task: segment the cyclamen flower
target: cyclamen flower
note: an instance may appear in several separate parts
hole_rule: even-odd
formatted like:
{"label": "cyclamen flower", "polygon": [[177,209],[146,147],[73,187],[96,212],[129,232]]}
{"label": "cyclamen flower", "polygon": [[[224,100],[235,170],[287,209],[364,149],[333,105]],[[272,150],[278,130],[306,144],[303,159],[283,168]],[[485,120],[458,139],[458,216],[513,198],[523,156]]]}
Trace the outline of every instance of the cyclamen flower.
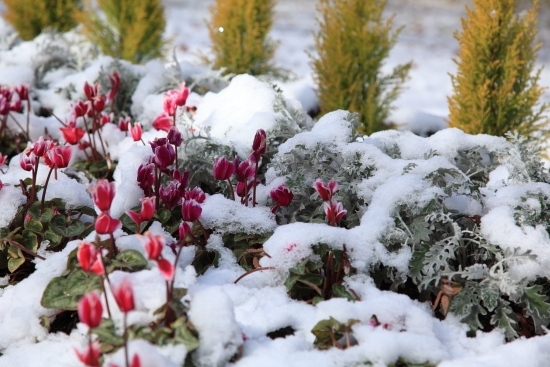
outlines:
{"label": "cyclamen flower", "polygon": [[136,224],[139,228],[142,222],[151,220],[155,212],[155,196],[151,196],[153,197],[148,197],[140,199],[141,203],[141,210],[139,213],[132,210],[127,210],[126,213]]}
{"label": "cyclamen flower", "polygon": [[265,130],[261,129],[259,129],[256,133],[254,139],[252,147],[255,156],[258,158],[266,152],[267,144],[267,138]]}
{"label": "cyclamen flower", "polygon": [[115,230],[119,227],[120,223],[119,219],[112,218],[107,212],[103,212],[96,218],[95,225],[95,229],[98,234],[113,234]]}
{"label": "cyclamen flower", "polygon": [[216,158],[214,162],[213,169],[213,175],[216,180],[228,180],[232,176],[235,171],[235,165],[224,157]]}
{"label": "cyclamen flower", "polygon": [[114,100],[118,92],[120,85],[121,80],[120,75],[116,70],[113,74],[109,75],[109,79],[111,83],[111,88],[108,93],[107,99],[110,101]]}
{"label": "cyclamen flower", "polygon": [[97,292],[92,292],[84,295],[80,300],[78,306],[78,313],[80,321],[85,324],[90,328],[95,328],[99,326],[102,320],[103,309],[99,295]]}
{"label": "cyclamen flower", "polygon": [[128,131],[130,124],[131,120],[128,116],[124,118],[120,117],[119,120],[118,126],[121,132],[122,131]]}
{"label": "cyclamen flower", "polygon": [[185,201],[186,200],[194,199],[197,203],[202,203],[205,201],[206,197],[205,192],[204,194],[203,190],[198,187],[196,187],[191,190],[185,192],[184,197]]}
{"label": "cyclamen flower", "polygon": [[134,298],[132,286],[127,277],[117,286],[113,286],[113,295],[121,311],[125,313],[134,310],[135,306],[134,302]]}
{"label": "cyclamen flower", "polygon": [[90,103],[79,100],[72,108],[72,113],[73,113],[75,117],[82,117],[87,115],[90,111]]}
{"label": "cyclamen flower", "polygon": [[174,149],[172,145],[167,142],[166,144],[157,146],[154,150],[154,161],[161,169],[165,169],[174,163],[176,158],[176,154]]}
{"label": "cyclamen flower", "polygon": [[182,142],[183,144],[183,139],[181,134],[176,127],[172,126],[169,131],[167,137],[169,143],[177,147],[181,146]]}
{"label": "cyclamen flower", "polygon": [[139,187],[143,189],[146,195],[150,195],[152,191],[152,187],[155,181],[154,176],[154,170],[155,166],[151,163],[147,164],[143,164],[138,167],[137,176],[137,180]]}
{"label": "cyclamen flower", "polygon": [[253,177],[254,177],[256,167],[255,166],[255,162],[251,162],[250,160],[245,160],[239,163],[238,158],[235,158],[234,163],[236,177],[238,182],[245,182]]}
{"label": "cyclamen flower", "polygon": [[142,134],[142,127],[140,123],[138,122],[134,124],[134,126],[129,128],[130,132],[131,135],[134,141],[138,141],[141,140]]}
{"label": "cyclamen flower", "polygon": [[45,162],[50,168],[55,166],[57,168],[64,168],[68,166],[72,153],[71,146],[56,146],[49,150],[48,150],[45,156]]}
{"label": "cyclamen flower", "polygon": [[168,132],[172,127],[173,125],[173,119],[172,119],[165,113],[163,113],[157,117],[154,121],[152,125],[155,129]]}
{"label": "cyclamen flower", "polygon": [[320,179],[319,179],[315,181],[314,186],[315,190],[316,190],[323,201],[331,201],[333,196],[338,189],[338,184],[335,180],[331,180],[328,184],[326,184]]}
{"label": "cyclamen flower", "polygon": [[280,206],[289,206],[293,198],[293,194],[286,185],[283,184],[270,191],[270,195],[274,202],[275,202],[275,206],[271,209],[274,214]]}
{"label": "cyclamen flower", "polygon": [[98,342],[94,342],[89,346],[88,346],[82,351],[75,349],[74,350],[76,354],[78,359],[84,364],[89,367],[100,367],[99,363],[100,351]]}
{"label": "cyclamen flower", "polygon": [[84,88],[84,92],[88,100],[93,100],[99,93],[99,84],[90,85],[88,82],[85,82]]}
{"label": "cyclamen flower", "polygon": [[172,90],[167,92],[164,96],[164,110],[166,114],[170,116],[174,116],[178,107],[184,106],[188,97],[190,93],[190,89],[184,86],[186,84],[182,84],[179,90]]}
{"label": "cyclamen flower", "polygon": [[188,242],[192,239],[192,230],[190,226],[184,221],[183,221],[178,228],[178,232],[180,241],[184,244]]}
{"label": "cyclamen flower", "polygon": [[[138,354],[134,354],[133,356],[130,364],[129,367],[141,367],[141,363],[140,358]],[[113,363],[109,363],[109,366],[107,367],[119,367],[117,364]]]}
{"label": "cyclamen flower", "polygon": [[60,128],[60,130],[66,142],[72,145],[76,145],[82,138],[85,134],[84,130],[75,126],[74,123],[70,124],[66,127],[62,128]]}
{"label": "cyclamen flower", "polygon": [[34,154],[30,156],[21,155],[19,160],[20,166],[23,170],[27,171],[31,171],[34,167],[35,163]]}
{"label": "cyclamen flower", "polygon": [[170,210],[172,208],[180,203],[181,199],[181,195],[179,190],[180,184],[177,180],[172,180],[165,186],[161,186],[159,190],[159,196],[161,201],[165,204],[166,208]]}
{"label": "cyclamen flower", "polygon": [[334,200],[329,201],[331,202],[324,202],[324,208],[325,214],[330,224],[334,226],[339,222],[347,212],[343,207],[342,203],[338,202]]}
{"label": "cyclamen flower", "polygon": [[98,207],[100,211],[104,212],[109,210],[115,195],[115,183],[109,181],[105,179],[100,179],[96,185],[91,188],[92,195],[94,203]]}
{"label": "cyclamen flower", "polygon": [[144,246],[149,259],[152,260],[159,260],[165,243],[164,238],[160,235],[155,235],[147,231],[145,234],[147,241]]}
{"label": "cyclamen flower", "polygon": [[100,275],[104,275],[105,271],[101,257],[101,253],[93,244],[86,242],[82,242],[77,251],[77,258],[80,265],[83,271]]}
{"label": "cyclamen flower", "polygon": [[15,90],[19,96],[19,98],[21,101],[25,101],[29,99],[29,87],[23,84],[15,88]]}
{"label": "cyclamen flower", "polygon": [[182,217],[184,221],[191,222],[198,220],[202,212],[202,208],[198,203],[198,202],[193,199],[189,199],[191,200],[186,200],[182,205]]}

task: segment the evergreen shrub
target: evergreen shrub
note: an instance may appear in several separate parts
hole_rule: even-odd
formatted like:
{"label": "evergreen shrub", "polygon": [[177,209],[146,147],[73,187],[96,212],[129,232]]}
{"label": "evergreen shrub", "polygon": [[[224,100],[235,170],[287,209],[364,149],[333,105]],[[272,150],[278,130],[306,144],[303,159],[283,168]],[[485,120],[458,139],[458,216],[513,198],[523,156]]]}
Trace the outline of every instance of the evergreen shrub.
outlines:
{"label": "evergreen shrub", "polygon": [[384,123],[391,109],[391,103],[395,100],[402,89],[402,85],[407,78],[411,63],[397,65],[390,74],[384,75],[380,72],[384,63],[395,43],[401,29],[393,30],[393,17],[384,20],[383,13],[387,0],[320,0],[318,7],[319,15],[319,31],[315,36],[315,42],[318,55],[312,56],[312,63],[314,78],[317,83],[321,110],[325,112],[340,109],[360,113],[363,133],[370,134],[385,128]]}
{"label": "evergreen shrub", "polygon": [[216,0],[214,4],[210,7],[211,17],[208,27],[214,55],[213,66],[217,69],[224,68],[225,73],[238,74],[267,75],[281,76],[285,72],[274,66],[271,60],[277,45],[267,37],[273,23],[273,11],[276,0]]}
{"label": "evergreen shrub", "polygon": [[104,54],[136,63],[142,63],[155,58],[161,57],[164,44],[162,37],[166,21],[161,0],[98,0],[97,2],[102,14],[97,14],[90,1],[86,2],[83,10],[77,13],[77,19],[83,26],[83,33],[89,40],[98,45]]}
{"label": "evergreen shrub", "polygon": [[81,4],[81,0],[3,0],[7,9],[3,15],[6,20],[15,28],[23,40],[31,40],[40,34],[44,29],[49,28],[63,32],[67,31],[75,27],[76,23],[72,15],[78,10]]}
{"label": "evergreen shrub", "polygon": [[518,130],[522,135],[542,141],[547,138],[550,134],[544,114],[548,109],[548,104],[539,104],[539,100],[545,90],[538,84],[541,70],[534,67],[541,44],[536,42],[538,1],[534,0],[532,8],[523,15],[516,14],[517,0],[473,0],[473,8],[467,8],[467,16],[462,19],[462,31],[455,35],[460,47],[458,57],[455,61],[458,67],[457,73],[452,76],[454,94],[448,98],[450,112],[448,124],[452,127],[457,127],[471,134],[483,133],[500,136],[509,131]]}

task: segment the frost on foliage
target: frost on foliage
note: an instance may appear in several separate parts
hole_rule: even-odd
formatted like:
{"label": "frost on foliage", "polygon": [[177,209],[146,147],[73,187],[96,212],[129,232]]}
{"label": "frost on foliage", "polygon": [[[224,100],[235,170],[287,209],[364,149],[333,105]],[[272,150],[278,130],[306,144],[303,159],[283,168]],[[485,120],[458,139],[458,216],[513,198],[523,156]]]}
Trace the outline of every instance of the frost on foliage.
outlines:
{"label": "frost on foliage", "polygon": [[221,195],[217,194],[208,197],[202,206],[203,210],[200,220],[206,228],[211,228],[222,233],[238,233],[259,234],[271,232],[275,229],[276,225],[273,215],[268,207],[247,207],[236,201],[228,199]]}
{"label": "frost on foliage", "polygon": [[215,287],[207,287],[207,288],[195,290],[191,295],[190,309],[188,314],[191,322],[199,333],[200,339],[200,344],[194,359],[194,363],[198,366],[211,367],[225,366],[228,361],[238,353],[243,343],[241,331],[235,319],[233,305],[230,299],[221,288]]}

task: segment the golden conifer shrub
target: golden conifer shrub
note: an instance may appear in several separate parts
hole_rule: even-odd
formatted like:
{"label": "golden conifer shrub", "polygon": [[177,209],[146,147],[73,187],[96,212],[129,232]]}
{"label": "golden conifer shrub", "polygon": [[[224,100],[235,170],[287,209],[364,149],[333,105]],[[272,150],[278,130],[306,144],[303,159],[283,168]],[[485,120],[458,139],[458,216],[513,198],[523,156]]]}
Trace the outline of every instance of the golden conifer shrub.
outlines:
{"label": "golden conifer shrub", "polygon": [[397,98],[408,75],[411,63],[396,66],[388,76],[381,73],[381,69],[391,49],[396,42],[401,29],[393,30],[393,17],[384,20],[383,13],[387,0],[320,0],[318,4],[318,18],[319,30],[315,37],[317,55],[311,55],[314,78],[317,84],[320,107],[322,111],[327,112],[338,109],[343,109],[360,113],[363,133],[369,134],[387,128],[384,124],[391,109],[391,103]]}
{"label": "golden conifer shrub", "polygon": [[535,0],[531,9],[522,15],[516,13],[517,0],[473,0],[473,8],[467,7],[467,15],[462,20],[462,32],[454,34],[459,43],[458,57],[455,61],[458,67],[456,74],[451,76],[454,94],[448,98],[450,114],[449,119],[449,126],[459,128],[470,134],[483,133],[500,136],[511,130],[516,130],[522,134],[542,142],[550,135],[547,125],[548,119],[543,115],[548,108],[548,104],[539,104],[539,100],[545,89],[538,85],[541,70],[535,70],[536,57],[541,45],[535,43],[538,1]]}
{"label": "golden conifer shrub", "polygon": [[282,71],[274,66],[271,61],[277,45],[267,37],[273,23],[273,12],[276,0],[216,0],[210,8],[211,18],[208,27],[214,56],[213,67],[217,69],[224,68],[226,73],[237,74],[247,73],[253,75],[278,75]]}
{"label": "golden conifer shrub", "polygon": [[76,23],[73,17],[74,12],[80,7],[81,0],[3,0],[7,10],[3,15],[8,22],[16,29],[20,37],[24,40],[29,40],[33,39],[40,34],[43,30],[48,28],[62,32],[68,31],[75,27]]}
{"label": "golden conifer shrub", "polygon": [[161,57],[165,43],[162,38],[166,22],[164,12],[164,8],[161,0],[96,0],[98,5],[104,16],[100,16],[92,6],[91,1],[86,0],[83,11],[77,13],[77,19],[83,26],[83,33],[90,41],[98,45],[104,54],[136,63],[142,63],[155,58]]}

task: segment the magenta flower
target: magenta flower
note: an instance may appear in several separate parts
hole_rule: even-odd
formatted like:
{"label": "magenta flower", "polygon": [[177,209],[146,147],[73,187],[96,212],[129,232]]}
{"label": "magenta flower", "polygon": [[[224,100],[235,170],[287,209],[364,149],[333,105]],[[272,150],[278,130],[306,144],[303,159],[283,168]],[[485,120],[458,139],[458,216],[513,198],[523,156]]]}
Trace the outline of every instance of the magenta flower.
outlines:
{"label": "magenta flower", "polygon": [[115,183],[109,181],[105,179],[102,179],[97,182],[97,184],[91,188],[92,197],[95,204],[101,212],[109,211],[110,208],[115,195]]}
{"label": "magenta flower", "polygon": [[99,84],[90,85],[88,82],[85,82],[84,88],[84,92],[88,100],[93,100],[99,93]]}
{"label": "magenta flower", "polygon": [[50,168],[55,166],[57,168],[64,168],[68,166],[72,153],[71,146],[56,146],[47,151],[45,158],[45,162]]}
{"label": "magenta flower", "polygon": [[196,187],[191,190],[187,191],[185,191],[184,198],[186,200],[194,199],[197,203],[202,203],[204,202],[206,198],[205,194],[202,189],[198,188],[200,187]]}
{"label": "magenta flower", "polygon": [[256,133],[254,139],[252,147],[255,156],[258,158],[265,153],[267,146],[267,139],[265,130],[261,129],[259,129]]}
{"label": "magenta flower", "polygon": [[165,204],[166,208],[170,210],[181,202],[181,196],[179,188],[180,184],[177,180],[172,180],[165,186],[161,186],[159,190],[159,197],[161,201]]}
{"label": "magenta flower", "polygon": [[138,141],[141,140],[142,134],[142,127],[140,123],[138,122],[134,124],[134,126],[129,128],[130,132],[131,135],[134,141]]}
{"label": "magenta flower", "polygon": [[288,188],[284,183],[276,188],[270,191],[270,195],[275,203],[274,207],[271,209],[274,214],[280,206],[289,206],[294,196],[292,192]]}
{"label": "magenta flower", "polygon": [[139,166],[137,173],[137,180],[139,187],[143,189],[146,195],[150,195],[152,191],[152,187],[155,181],[154,176],[154,164],[151,163],[147,164],[143,164]]}
{"label": "magenta flower", "polygon": [[75,117],[82,117],[86,115],[90,112],[90,103],[79,100],[76,104],[72,106],[72,111]]}
{"label": "magenta flower", "polygon": [[169,143],[177,147],[181,146],[182,142],[183,144],[183,139],[181,134],[176,127],[172,126],[169,131],[167,135],[167,140],[168,138]]}
{"label": "magenta flower", "polygon": [[198,203],[198,202],[193,199],[191,199],[183,202],[181,212],[182,210],[182,217],[184,221],[190,222],[194,222],[199,219],[200,216],[202,212],[202,208]]}
{"label": "magenta flower", "polygon": [[[160,168],[164,170],[174,163],[176,158],[176,154],[173,146],[166,140],[166,143],[162,145],[157,145],[154,149],[154,161]],[[151,144],[153,145],[153,141]]]}
{"label": "magenta flower", "polygon": [[224,157],[216,158],[214,162],[213,171],[213,175],[216,180],[228,180],[232,176],[235,171],[235,165]]}

